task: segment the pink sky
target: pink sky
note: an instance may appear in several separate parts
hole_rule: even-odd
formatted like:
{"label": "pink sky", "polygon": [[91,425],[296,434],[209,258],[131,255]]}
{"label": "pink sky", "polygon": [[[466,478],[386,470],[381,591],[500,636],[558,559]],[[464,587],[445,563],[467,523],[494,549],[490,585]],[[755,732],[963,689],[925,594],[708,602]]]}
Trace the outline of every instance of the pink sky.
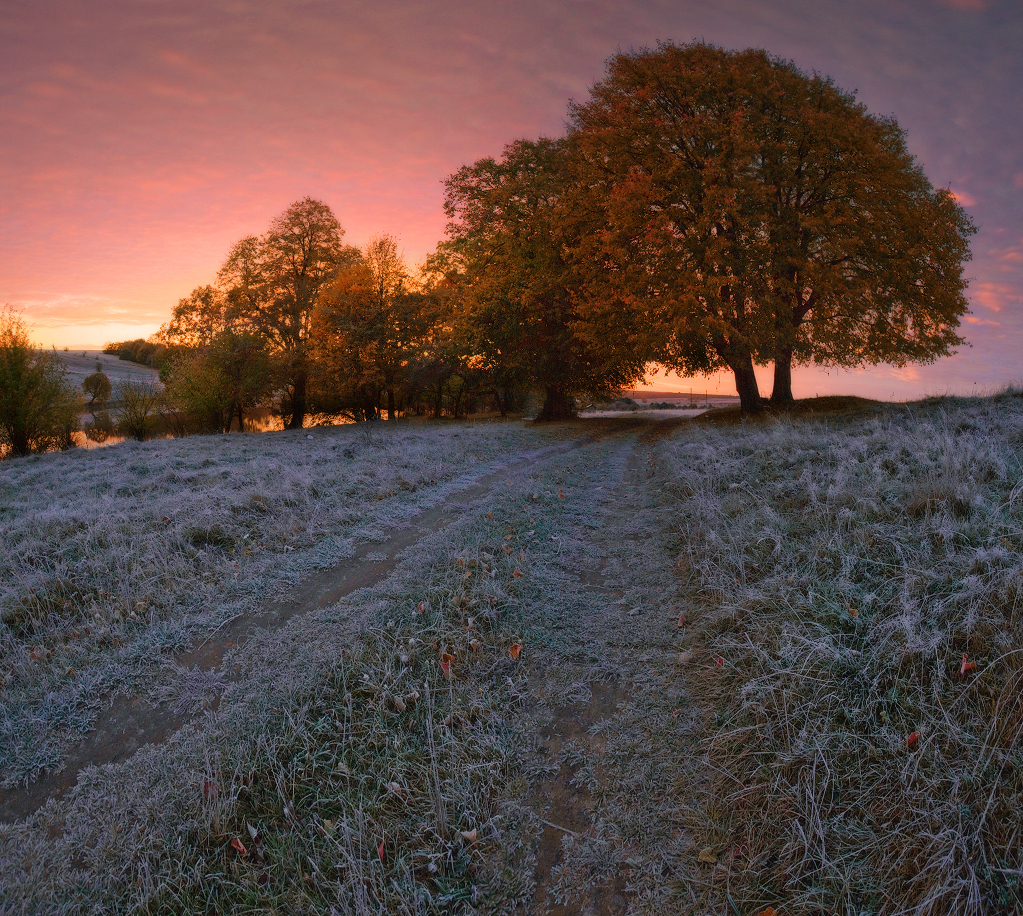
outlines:
{"label": "pink sky", "polygon": [[757,46],[834,77],[875,112],[896,116],[933,184],[951,187],[980,226],[970,266],[972,312],[963,327],[972,347],[932,366],[839,372],[797,369],[796,395],[850,392],[886,398],[985,390],[1023,379],[1023,8],[1017,0],[676,0],[485,3],[457,2],[247,2],[243,0],[97,0],[5,2],[0,22],[0,300],[23,310],[39,343],[80,348],[152,333],[191,288],[211,280],[233,241],[263,231],[272,217],[306,194],[331,204],[354,245],[384,231],[398,235],[410,260],[419,261],[443,235],[442,179],[463,164],[498,152],[510,139],[562,132],[568,98],[583,99],[615,49],[700,38],[730,48]]}

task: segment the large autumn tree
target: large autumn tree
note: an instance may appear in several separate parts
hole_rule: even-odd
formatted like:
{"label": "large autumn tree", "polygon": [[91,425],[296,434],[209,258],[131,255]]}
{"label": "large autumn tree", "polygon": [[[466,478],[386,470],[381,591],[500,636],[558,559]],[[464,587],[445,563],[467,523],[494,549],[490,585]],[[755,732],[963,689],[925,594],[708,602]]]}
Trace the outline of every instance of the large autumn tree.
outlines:
{"label": "large autumn tree", "polygon": [[874,116],[833,82],[759,50],[732,52],[701,43],[679,46],[667,42],[656,49],[616,54],[587,102],[571,106],[571,130],[583,187],[602,202],[605,216],[601,230],[584,239],[581,263],[589,272],[591,291],[602,286],[606,295],[590,298],[595,308],[625,306],[646,314],[659,360],[685,373],[726,366],[734,373],[743,408],[752,412],[762,407],[753,365],[775,363],[774,401],[791,400],[792,362],[847,366],[884,362],[931,361],[963,342],[956,331],[967,306],[962,270],[974,226],[947,190],[934,189],[906,147],[905,134],[893,119]]}
{"label": "large autumn tree", "polygon": [[445,210],[449,218],[447,256],[458,265],[459,308],[465,315],[477,359],[503,372],[518,374],[545,396],[539,420],[561,419],[573,414],[575,396],[616,390],[635,381],[642,374],[643,356],[609,337],[592,334],[580,311],[580,296],[584,292],[574,260],[580,237],[588,231],[587,211],[573,207],[577,186],[571,142],[563,139],[520,140],[508,145],[500,158],[485,158],[462,168],[446,180]]}

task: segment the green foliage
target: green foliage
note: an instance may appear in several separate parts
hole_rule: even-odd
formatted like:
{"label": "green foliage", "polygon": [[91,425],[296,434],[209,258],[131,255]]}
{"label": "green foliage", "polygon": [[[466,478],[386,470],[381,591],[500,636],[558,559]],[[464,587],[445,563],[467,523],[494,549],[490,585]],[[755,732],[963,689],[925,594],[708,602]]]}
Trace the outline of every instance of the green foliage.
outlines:
{"label": "green foliage", "polygon": [[272,393],[273,381],[272,365],[263,341],[254,335],[225,330],[216,335],[206,347],[182,352],[172,364],[166,380],[168,397],[174,408],[184,412],[197,427],[205,431],[228,432],[234,417],[238,417],[240,428],[244,428],[245,412],[268,401]]}
{"label": "green foliage", "polygon": [[74,446],[74,434],[78,429],[79,399],[66,378],[66,368],[56,353],[36,349],[31,342],[23,319],[6,306],[0,313],[0,456],[22,456],[54,449],[66,449]]}
{"label": "green foliage", "polygon": [[97,371],[86,378],[82,383],[82,388],[85,393],[91,396],[90,407],[94,405],[102,405],[108,400],[112,392],[112,385],[107,375],[98,369]]}

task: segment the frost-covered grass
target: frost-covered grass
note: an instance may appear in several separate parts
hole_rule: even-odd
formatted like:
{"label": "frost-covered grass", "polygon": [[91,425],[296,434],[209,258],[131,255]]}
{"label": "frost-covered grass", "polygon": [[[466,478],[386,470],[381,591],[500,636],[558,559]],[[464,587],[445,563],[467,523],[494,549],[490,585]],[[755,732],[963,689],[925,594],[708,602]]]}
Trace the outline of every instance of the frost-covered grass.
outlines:
{"label": "frost-covered grass", "polygon": [[[542,482],[504,484],[445,529],[420,540],[385,581],[231,651],[222,666],[237,673],[215,713],[207,712],[164,745],[145,748],[125,763],[87,770],[70,793],[20,824],[0,826],[0,883],[16,911],[65,913],[106,912],[301,912],[380,913],[480,912],[528,898],[528,881],[510,886],[491,865],[507,842],[508,818],[501,804],[519,755],[513,718],[525,699],[530,644],[524,634],[535,625],[521,610],[534,555],[545,554],[566,503],[554,486],[571,484],[578,452],[549,459]],[[505,449],[524,444],[514,429],[503,434]],[[583,463],[592,473],[604,463],[598,454]],[[540,438],[564,437],[566,430],[550,430]],[[525,643],[522,658],[511,648]]]}
{"label": "frost-covered grass", "polygon": [[200,437],[143,444],[128,442],[100,450],[52,454],[0,463],[0,782],[15,785],[61,762],[69,742],[91,727],[98,710],[116,690],[138,690],[171,654],[206,637],[228,618],[263,605],[288,584],[351,555],[354,543],[381,538],[388,525],[398,524],[512,454],[556,440],[560,432],[527,429],[518,424],[481,424],[458,426],[344,427],[240,437]]}
{"label": "frost-covered grass", "polygon": [[606,639],[631,686],[616,715],[592,728],[593,744],[575,763],[577,778],[593,792],[593,828],[580,838],[567,837],[557,885],[566,899],[578,901],[581,889],[620,876],[630,889],[630,913],[778,912],[788,914],[998,914],[1023,912],[1023,396],[1013,390],[991,399],[942,399],[829,420],[771,420],[720,429],[693,427],[678,431],[648,451],[647,517],[665,536],[644,555],[675,558],[673,584],[651,568],[647,592],[663,619]]}
{"label": "frost-covered grass", "polygon": [[[221,668],[235,673],[216,712],[207,711],[164,745],[144,749],[125,763],[88,770],[68,796],[18,824],[0,826],[0,885],[13,912],[521,913],[561,902],[565,912],[857,914],[1001,914],[1021,911],[1023,772],[1023,397],[1012,391],[992,399],[954,399],[721,427],[599,423],[544,431],[503,426],[441,431],[395,430],[390,454],[426,463],[464,444],[495,457],[593,431],[595,440],[523,470],[409,550],[388,579],[229,652]],[[311,571],[343,546],[332,531],[298,541],[292,520],[321,518],[298,499],[269,513],[255,551],[223,596],[244,606],[248,578]],[[357,520],[336,523],[346,538],[379,536],[382,526],[453,489],[466,459],[452,454],[451,478],[372,502]],[[241,548],[201,547],[202,558],[231,574]],[[290,474],[321,445],[285,438]],[[196,673],[181,701],[219,689]],[[389,493],[395,482],[366,477],[367,492]],[[384,442],[364,466],[386,469]],[[199,633],[234,612],[220,604]],[[230,497],[221,500],[216,521],[233,520]]]}

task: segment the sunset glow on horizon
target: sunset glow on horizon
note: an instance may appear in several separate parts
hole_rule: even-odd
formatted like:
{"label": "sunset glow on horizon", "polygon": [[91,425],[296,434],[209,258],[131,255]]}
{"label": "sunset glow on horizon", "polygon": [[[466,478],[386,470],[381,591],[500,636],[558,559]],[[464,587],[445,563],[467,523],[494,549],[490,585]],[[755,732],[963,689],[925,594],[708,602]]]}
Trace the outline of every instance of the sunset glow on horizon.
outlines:
{"label": "sunset glow on horizon", "polygon": [[[979,226],[969,265],[971,311],[961,329],[971,346],[931,366],[796,370],[796,396],[843,392],[892,399],[989,390],[1023,379],[1023,105],[1023,8],[1014,0],[785,0],[769,5],[747,0],[644,0],[624,6],[608,2],[523,3],[509,6],[465,2],[411,3],[246,2],[242,0],[72,3],[66,0],[7,5],[0,21],[0,301],[22,311],[37,343],[82,349],[153,333],[193,288],[213,280],[232,243],[260,232],[291,203],[309,195],[330,205],[355,246],[383,232],[397,236],[409,262],[420,262],[443,237],[442,180],[464,164],[498,153],[512,139],[563,133],[569,99],[584,99],[614,50],[696,38],[728,48],[761,47],[854,91],[871,112],[895,116],[933,185],[949,188]],[[653,382],[661,389],[721,384],[720,393],[734,391],[730,378],[692,383],[661,374]]]}

